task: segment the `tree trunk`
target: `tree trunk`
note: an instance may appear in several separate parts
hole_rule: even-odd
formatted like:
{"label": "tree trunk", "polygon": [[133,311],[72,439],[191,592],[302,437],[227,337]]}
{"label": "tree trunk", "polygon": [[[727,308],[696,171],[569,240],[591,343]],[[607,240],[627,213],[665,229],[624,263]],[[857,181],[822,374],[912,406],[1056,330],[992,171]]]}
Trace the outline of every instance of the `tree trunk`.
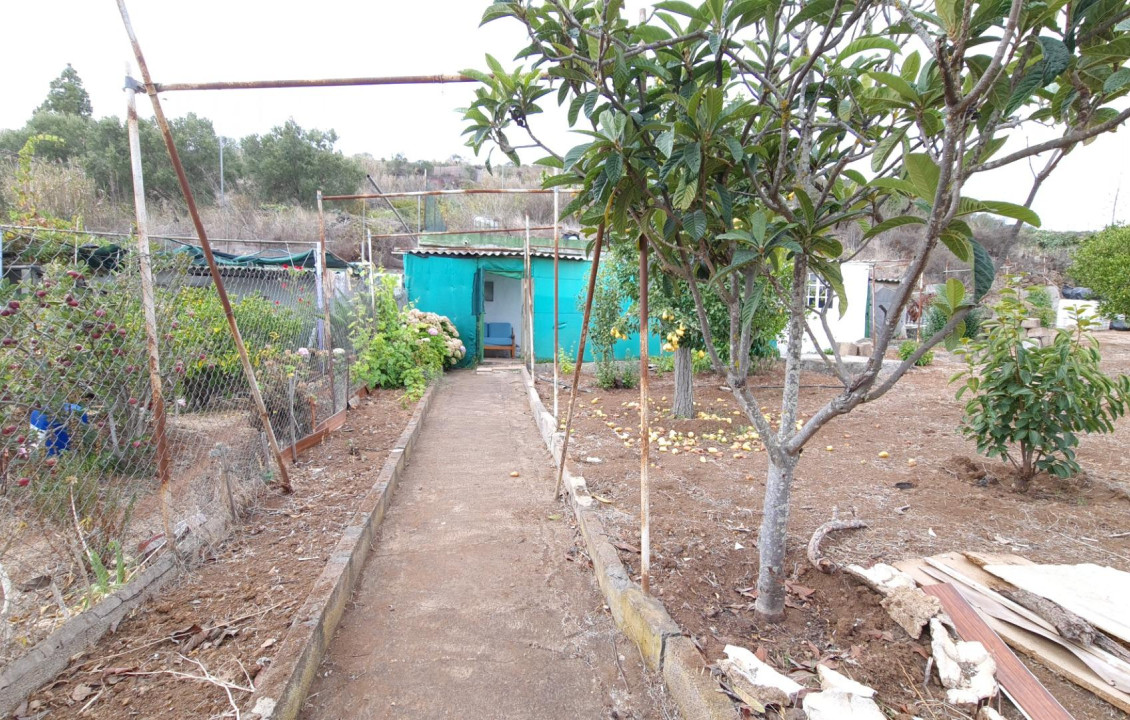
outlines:
{"label": "tree trunk", "polygon": [[674,400],[672,407],[672,416],[679,418],[694,418],[693,395],[693,362],[691,348],[684,346],[680,346],[675,350],[674,359],[674,379],[675,383]]}
{"label": "tree trunk", "polygon": [[785,464],[778,464],[770,456],[764,506],[764,512],[758,541],[759,557],[758,595],[754,609],[768,620],[775,621],[783,617],[786,592],[785,583],[785,566],[787,531],[789,517],[791,488],[795,472],[797,459],[789,456]]}

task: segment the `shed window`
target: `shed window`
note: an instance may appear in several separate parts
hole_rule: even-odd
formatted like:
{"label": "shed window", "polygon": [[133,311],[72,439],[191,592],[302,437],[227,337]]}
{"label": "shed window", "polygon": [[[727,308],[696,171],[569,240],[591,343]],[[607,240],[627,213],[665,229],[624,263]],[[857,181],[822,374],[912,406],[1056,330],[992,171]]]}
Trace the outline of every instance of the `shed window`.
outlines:
{"label": "shed window", "polygon": [[806,301],[808,308],[819,311],[827,308],[830,304],[831,298],[830,289],[827,283],[822,280],[815,273],[809,272],[808,279],[806,297]]}
{"label": "shed window", "polygon": [[484,300],[487,302],[494,302],[494,281],[484,281]]}

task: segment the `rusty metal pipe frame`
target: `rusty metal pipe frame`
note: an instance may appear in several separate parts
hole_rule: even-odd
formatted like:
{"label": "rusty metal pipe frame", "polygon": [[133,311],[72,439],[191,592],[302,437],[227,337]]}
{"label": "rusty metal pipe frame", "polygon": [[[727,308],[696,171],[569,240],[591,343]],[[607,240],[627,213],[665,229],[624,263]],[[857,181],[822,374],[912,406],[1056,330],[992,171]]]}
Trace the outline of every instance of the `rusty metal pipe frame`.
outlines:
{"label": "rusty metal pipe frame", "polygon": [[[412,237],[424,238],[432,236],[440,236],[482,234],[507,234],[524,233],[528,228],[516,228],[478,229],[473,230],[421,232],[417,233],[397,233],[373,234],[373,238],[384,239]],[[529,231],[538,231],[553,230],[554,226],[549,225],[545,226],[530,226]]]}
{"label": "rusty metal pipe frame", "polygon": [[172,530],[169,505],[169,497],[171,489],[171,475],[169,451],[166,428],[167,419],[161,381],[155,306],[155,297],[150,256],[147,209],[144,188],[139,130],[134,87],[127,87],[127,126],[134,195],[138,251],[151,397],[151,407],[154,418],[154,431],[163,533],[170,548],[176,552],[176,537]]}
{"label": "rusty metal pipe frame", "polygon": [[564,434],[556,484],[554,495],[555,499],[560,496],[561,492],[574,411],[576,403],[591,312],[606,225],[603,221],[598,227],[584,310],[576,360]]}
{"label": "rusty metal pipe frame", "polygon": [[432,75],[360,77],[344,78],[298,79],[202,82],[160,83],[154,84],[155,92],[227,90],[317,88],[326,87],[401,85],[440,84],[478,82],[476,78],[461,74],[441,75]]}
{"label": "rusty metal pipe frame", "polygon": [[649,473],[650,450],[649,361],[648,256],[649,247],[647,237],[641,234],[639,242],[639,280],[640,286],[639,314],[640,354],[639,363],[640,385],[640,476],[641,510],[641,586],[644,593],[650,593],[650,496]]}
{"label": "rusty metal pipe frame", "polygon": [[321,261],[322,287],[323,292],[322,303],[323,309],[324,339],[329,375],[331,398],[331,415],[337,412],[336,403],[336,390],[331,321],[331,302],[334,295],[333,276],[328,268],[326,260],[326,237],[323,204],[323,196],[320,189],[317,193],[317,203],[319,226],[319,250]]}
{"label": "rusty metal pipe frame", "polygon": [[343,201],[390,198],[438,196],[476,195],[485,194],[552,194],[555,190],[547,189],[466,188],[466,189],[410,191],[383,193],[368,193],[345,195],[323,195],[323,201]]}
{"label": "rusty metal pipe frame", "polygon": [[[130,20],[124,0],[116,1],[143,80],[145,89],[150,98],[154,111],[155,119],[160,129],[188,209],[199,238],[204,255],[241,361],[244,374],[249,383],[252,396],[265,431],[280,474],[279,486],[286,493],[292,492],[289,475],[264,403],[255,374],[237,324],[222,278],[171,133],[170,128],[151,78],[146,62]],[[136,82],[127,78],[127,83],[136,86]]]}

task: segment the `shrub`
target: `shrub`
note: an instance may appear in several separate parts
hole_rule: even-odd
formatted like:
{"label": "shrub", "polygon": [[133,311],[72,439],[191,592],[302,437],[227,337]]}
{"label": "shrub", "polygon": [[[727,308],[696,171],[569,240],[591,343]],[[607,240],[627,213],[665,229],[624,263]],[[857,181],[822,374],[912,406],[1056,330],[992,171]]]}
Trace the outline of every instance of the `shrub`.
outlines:
{"label": "shrub", "polygon": [[1029,317],[1039,319],[1041,327],[1047,328],[1055,326],[1056,316],[1051,296],[1046,288],[1039,286],[1035,286],[1028,289],[1025,296],[1029,306]]}
{"label": "shrub", "polygon": [[351,340],[358,356],[353,372],[370,387],[405,388],[405,400],[416,401],[422,396],[429,383],[441,374],[445,367],[453,366],[465,356],[466,350],[449,318],[411,308],[400,310],[395,299],[396,277],[385,276],[380,279],[374,305],[369,313],[358,313],[350,324]]}
{"label": "shrub", "polygon": [[[918,348],[920,343],[910,340],[902,342],[898,349],[898,353],[901,360],[906,361]],[[934,357],[933,350],[924,353],[915,363],[916,366],[927,366],[933,363]]]}
{"label": "shrub", "polygon": [[636,387],[639,381],[638,370],[632,362],[612,362],[598,363],[596,374],[596,381],[598,386],[605,390],[615,388],[628,389]]}
{"label": "shrub", "polygon": [[575,371],[576,367],[574,362],[565,351],[565,348],[559,348],[558,367],[561,374],[566,375],[570,375]]}
{"label": "shrub", "polygon": [[1074,450],[1078,443],[1078,432],[1113,432],[1113,422],[1125,414],[1130,403],[1130,377],[1123,375],[1114,380],[1102,373],[1097,341],[1087,332],[1092,323],[1081,317],[1075,330],[1058,329],[1051,345],[1043,347],[1027,339],[1022,324],[1028,316],[1028,307],[1010,281],[994,309],[997,317],[987,322],[985,338],[966,344],[962,351],[968,367],[953,378],[965,380],[956,397],[969,393],[962,428],[963,434],[975,440],[980,454],[1005,459],[1017,469],[1017,488],[1025,491],[1035,473],[1043,471],[1066,478],[1079,471]]}
{"label": "shrub", "polygon": [[[920,341],[925,341],[941,330],[946,325],[948,318],[945,312],[940,308],[932,304],[925,313],[919,335]],[[971,310],[965,317],[965,331],[962,337],[972,340],[980,336],[982,326],[986,318],[986,311],[979,307]]]}
{"label": "shrub", "polygon": [[1112,226],[1088,238],[1075,252],[1068,273],[1079,285],[1091,288],[1099,297],[1101,313],[1109,316],[1130,315],[1130,282],[1127,278],[1127,270],[1130,266],[1130,226],[1116,227]]}

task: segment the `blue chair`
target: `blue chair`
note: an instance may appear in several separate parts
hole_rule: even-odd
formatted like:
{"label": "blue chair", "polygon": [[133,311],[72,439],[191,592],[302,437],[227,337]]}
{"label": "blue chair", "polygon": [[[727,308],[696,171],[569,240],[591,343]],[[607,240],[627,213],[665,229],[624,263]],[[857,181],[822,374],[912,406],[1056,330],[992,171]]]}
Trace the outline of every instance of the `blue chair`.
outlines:
{"label": "blue chair", "polygon": [[510,323],[502,322],[485,323],[484,328],[485,336],[483,342],[484,351],[488,350],[509,351],[511,359],[515,357],[516,351],[516,346],[513,328]]}

